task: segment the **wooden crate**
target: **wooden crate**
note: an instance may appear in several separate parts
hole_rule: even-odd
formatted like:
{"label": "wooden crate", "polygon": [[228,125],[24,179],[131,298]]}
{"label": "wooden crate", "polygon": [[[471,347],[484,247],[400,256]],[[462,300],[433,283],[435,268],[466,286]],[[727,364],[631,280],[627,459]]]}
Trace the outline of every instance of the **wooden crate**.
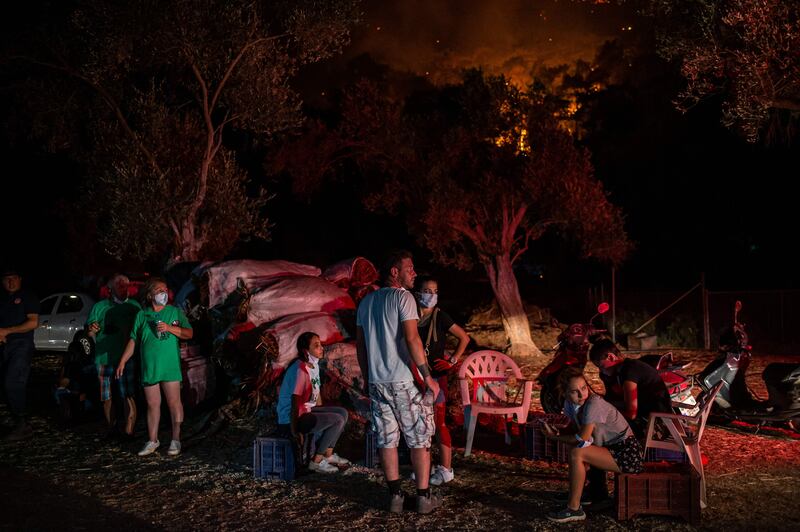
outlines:
{"label": "wooden crate", "polygon": [[680,516],[695,526],[700,520],[700,476],[692,467],[682,464],[645,464],[645,472],[638,474],[619,473],[615,477],[615,495],[618,519],[625,520],[641,514]]}

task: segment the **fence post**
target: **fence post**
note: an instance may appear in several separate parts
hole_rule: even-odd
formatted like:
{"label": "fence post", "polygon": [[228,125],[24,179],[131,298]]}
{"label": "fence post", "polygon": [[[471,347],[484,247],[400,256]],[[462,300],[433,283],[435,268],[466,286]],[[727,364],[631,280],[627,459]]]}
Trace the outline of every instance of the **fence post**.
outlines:
{"label": "fence post", "polygon": [[703,322],[704,350],[710,350],[711,346],[710,337],[710,324],[708,300],[708,291],[705,282],[705,273],[702,271],[701,276]]}
{"label": "fence post", "polygon": [[612,312],[611,319],[611,330],[612,342],[616,343],[615,325],[616,313],[616,295],[615,268],[616,267],[612,266],[611,271],[611,308]]}

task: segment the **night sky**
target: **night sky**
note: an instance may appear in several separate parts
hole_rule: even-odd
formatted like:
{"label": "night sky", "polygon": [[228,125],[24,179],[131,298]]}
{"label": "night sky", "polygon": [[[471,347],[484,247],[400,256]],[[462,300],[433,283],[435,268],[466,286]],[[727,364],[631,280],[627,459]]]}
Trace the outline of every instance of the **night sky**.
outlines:
{"label": "night sky", "polygon": [[[681,290],[693,285],[705,271],[710,287],[718,289],[798,288],[796,269],[787,258],[795,229],[794,195],[787,193],[800,165],[799,146],[749,144],[719,124],[720,103],[712,99],[683,116],[671,105],[681,81],[674,68],[647,49],[647,22],[620,5],[557,1],[431,1],[366,2],[364,24],[354,31],[351,43],[340,56],[302,71],[294,83],[312,114],[328,92],[352,75],[352,62],[365,59],[441,84],[456,81],[462,68],[480,67],[490,74],[504,74],[520,86],[530,80],[531,67],[592,60],[602,43],[615,39],[630,47],[640,46],[628,66],[632,83],[623,91],[610,94],[606,103],[609,118],[602,132],[582,141],[592,152],[597,176],[603,181],[613,202],[623,207],[636,251],[618,272],[621,288]],[[5,258],[25,246],[21,261],[44,291],[74,283],[82,273],[61,265],[64,252],[80,246],[68,240],[61,218],[82,215],[72,207],[80,189],[82,169],[65,154],[51,154],[38,142],[4,138],[0,149],[5,163],[2,220]],[[234,256],[304,260],[321,264],[356,254],[373,258],[387,247],[414,246],[401,220],[366,213],[345,192],[332,203],[309,205],[280,195],[287,185],[274,184],[279,199],[273,201],[273,242],[240,246]],[[520,273],[521,284],[532,283],[557,291],[566,287],[578,290],[608,282],[609,268],[577,260],[576,255],[553,239],[544,238],[525,256]],[[35,8],[9,14],[4,23],[20,27],[38,16]],[[547,283],[525,272],[545,272]],[[3,77],[4,90],[13,90],[13,80]],[[5,103],[1,111],[4,118],[9,114]],[[421,262],[428,256],[418,249]]]}

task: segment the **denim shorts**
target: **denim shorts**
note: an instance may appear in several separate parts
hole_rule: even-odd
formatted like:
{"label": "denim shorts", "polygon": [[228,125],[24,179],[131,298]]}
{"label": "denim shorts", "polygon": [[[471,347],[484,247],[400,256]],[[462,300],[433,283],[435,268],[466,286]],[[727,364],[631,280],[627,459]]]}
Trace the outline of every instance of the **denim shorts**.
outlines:
{"label": "denim shorts", "polygon": [[430,448],[431,439],[435,432],[434,413],[432,392],[429,390],[422,394],[413,381],[370,384],[370,390],[371,410],[373,429],[377,435],[377,448],[396,448],[399,443],[401,431],[409,448]]}

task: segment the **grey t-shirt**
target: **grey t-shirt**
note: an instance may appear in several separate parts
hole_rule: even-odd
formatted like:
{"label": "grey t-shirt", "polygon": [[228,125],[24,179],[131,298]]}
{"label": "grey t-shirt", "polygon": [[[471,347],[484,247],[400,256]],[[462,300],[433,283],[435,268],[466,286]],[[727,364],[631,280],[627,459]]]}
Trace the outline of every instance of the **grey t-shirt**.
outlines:
{"label": "grey t-shirt", "polygon": [[408,381],[413,380],[410,364],[411,360],[401,322],[419,319],[416,302],[412,294],[405,289],[385,287],[367,295],[358,306],[356,324],[363,329],[367,352],[370,383],[384,383]]}
{"label": "grey t-shirt", "polygon": [[620,443],[633,434],[627,421],[617,409],[597,394],[591,394],[579,409],[567,399],[564,404],[564,413],[572,419],[578,427],[589,424],[596,424],[592,436],[596,446],[606,446]]}

